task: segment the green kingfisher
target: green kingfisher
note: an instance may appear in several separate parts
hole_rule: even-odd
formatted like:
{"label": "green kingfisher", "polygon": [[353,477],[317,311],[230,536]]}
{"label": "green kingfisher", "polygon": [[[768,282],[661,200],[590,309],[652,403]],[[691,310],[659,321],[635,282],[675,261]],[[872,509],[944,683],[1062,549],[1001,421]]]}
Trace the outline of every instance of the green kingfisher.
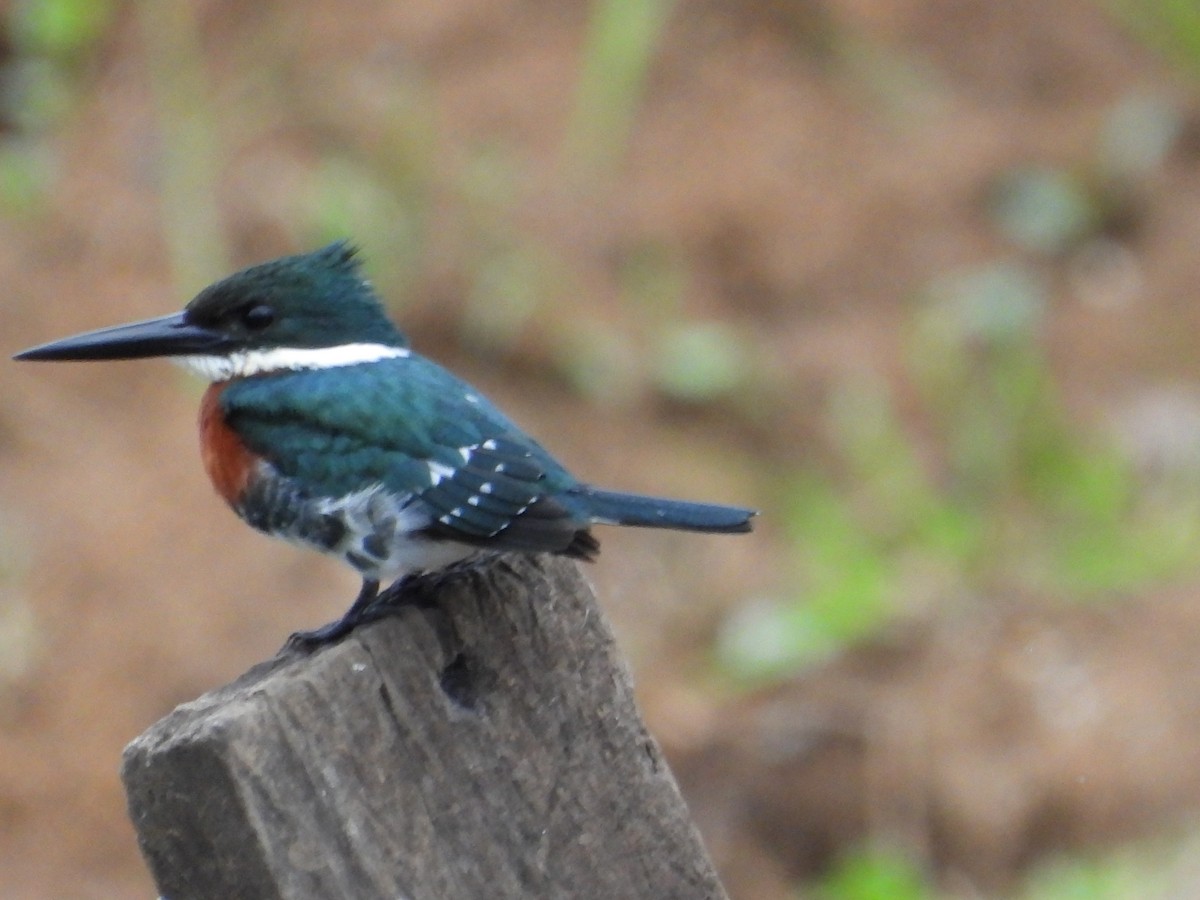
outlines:
{"label": "green kingfisher", "polygon": [[595,523],[721,533],[749,532],[754,510],[607,491],[582,483],[473,387],[412,350],[361,273],[352,245],[340,241],[312,253],[284,257],[242,270],[204,289],[179,313],[85,333],[25,350],[16,360],[107,360],[166,357],[212,382],[200,401],[200,455],[216,492],[253,528],[339,558],[364,580],[358,598],[342,618],[319,629],[293,635],[293,643],[315,645],[337,639],[383,611],[392,589],[380,595],[381,583],[403,588],[404,578],[443,572],[503,551],[546,552],[590,561],[600,548],[590,529]]}

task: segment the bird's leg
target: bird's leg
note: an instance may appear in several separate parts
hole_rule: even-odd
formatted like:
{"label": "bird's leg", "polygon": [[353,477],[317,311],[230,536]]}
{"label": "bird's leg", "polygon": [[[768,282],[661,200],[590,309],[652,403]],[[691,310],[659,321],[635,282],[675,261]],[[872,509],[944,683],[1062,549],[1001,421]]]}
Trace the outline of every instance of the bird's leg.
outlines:
{"label": "bird's leg", "polygon": [[484,558],[472,558],[439,570],[415,572],[403,576],[381,592],[379,580],[365,580],[356,600],[341,618],[314,630],[294,632],[287,640],[284,648],[309,651],[344,638],[357,627],[395,613],[406,607],[428,608],[435,606],[438,591],[445,582],[477,568]]}
{"label": "bird's leg", "polygon": [[284,647],[291,649],[312,650],[345,637],[358,625],[369,618],[367,613],[375,603],[379,592],[379,581],[364,579],[361,590],[353,603],[340,619],[313,630],[295,632],[288,639]]}
{"label": "bird's leg", "polygon": [[437,595],[448,582],[476,570],[492,556],[477,555],[440,569],[409,572],[381,592],[364,617],[363,621],[379,618],[403,607],[429,608],[437,606]]}
{"label": "bird's leg", "polygon": [[377,618],[404,607],[428,607],[433,605],[433,590],[440,581],[444,572],[412,572],[394,582],[381,593],[371,609],[371,618]]}

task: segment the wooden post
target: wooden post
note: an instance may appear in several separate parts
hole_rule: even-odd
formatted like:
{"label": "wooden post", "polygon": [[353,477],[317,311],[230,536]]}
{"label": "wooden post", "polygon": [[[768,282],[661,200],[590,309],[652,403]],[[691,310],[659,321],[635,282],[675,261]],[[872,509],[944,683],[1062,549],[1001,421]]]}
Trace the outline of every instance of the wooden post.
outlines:
{"label": "wooden post", "polygon": [[126,748],[122,775],[142,850],[164,898],[281,898],[447,900],[458,898],[688,898],[725,898],[657,744],[647,733],[635,706],[630,678],[590,589],[572,562],[544,557],[509,556],[443,584],[432,602],[359,629],[343,642],[306,657],[286,653],[166,716]]}

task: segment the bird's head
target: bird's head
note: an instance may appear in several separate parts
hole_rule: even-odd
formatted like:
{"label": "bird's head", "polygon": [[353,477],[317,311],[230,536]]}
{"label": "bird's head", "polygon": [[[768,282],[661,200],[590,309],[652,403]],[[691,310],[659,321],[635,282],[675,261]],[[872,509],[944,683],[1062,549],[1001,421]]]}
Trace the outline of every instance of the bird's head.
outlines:
{"label": "bird's head", "polygon": [[345,242],[338,242],[311,253],[284,257],[244,269],[202,290],[180,313],[85,333],[28,349],[14,357],[23,360],[107,360],[167,357],[215,381],[283,369],[321,368],[407,355],[407,340],[387,317],[375,293],[360,273],[353,248]]}

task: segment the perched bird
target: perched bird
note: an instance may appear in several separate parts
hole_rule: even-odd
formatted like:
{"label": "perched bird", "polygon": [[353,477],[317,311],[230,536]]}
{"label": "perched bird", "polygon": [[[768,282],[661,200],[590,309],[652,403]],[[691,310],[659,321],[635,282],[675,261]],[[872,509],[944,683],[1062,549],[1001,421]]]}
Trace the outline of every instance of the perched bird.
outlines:
{"label": "perched bird", "polygon": [[293,634],[292,643],[314,645],[337,639],[385,608],[380,583],[402,585],[406,575],[437,572],[502,551],[547,552],[590,561],[600,549],[590,526],[603,524],[731,533],[750,531],[754,510],[604,491],[582,483],[476,390],[433,362],[413,352],[360,272],[352,246],[340,241],[309,254],[284,257],[242,270],[204,289],[180,313],[78,335],[22,351],[18,360],[107,360],[166,357],[210,380],[199,414],[201,455],[208,475],[220,496],[253,528],[342,559],[363,577],[362,590],[344,617],[317,630]]}

